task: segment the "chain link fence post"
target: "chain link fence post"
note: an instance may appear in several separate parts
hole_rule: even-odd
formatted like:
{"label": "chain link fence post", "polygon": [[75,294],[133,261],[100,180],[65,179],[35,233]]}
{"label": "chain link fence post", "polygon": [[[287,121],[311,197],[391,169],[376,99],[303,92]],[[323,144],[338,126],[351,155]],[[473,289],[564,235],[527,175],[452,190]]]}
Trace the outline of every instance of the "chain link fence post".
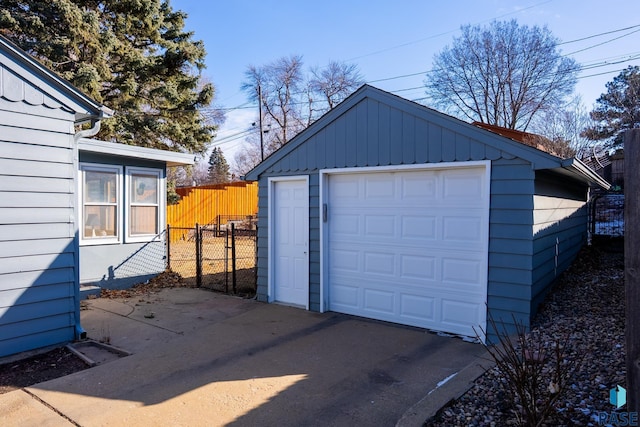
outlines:
{"label": "chain link fence post", "polygon": [[257,294],[257,290],[258,270],[258,227],[257,222],[255,226],[254,245],[254,294]]}
{"label": "chain link fence post", "polygon": [[202,240],[201,229],[198,223],[196,223],[195,235],[196,255],[196,285],[198,288],[202,286]]}
{"label": "chain link fence post", "polygon": [[231,226],[231,241],[232,273],[232,277],[233,293],[236,294],[237,292],[237,286],[236,263],[236,240],[235,225],[232,221]]}
{"label": "chain link fence post", "polygon": [[171,270],[171,235],[170,231],[171,227],[170,225],[167,225],[166,240],[166,268],[167,270]]}

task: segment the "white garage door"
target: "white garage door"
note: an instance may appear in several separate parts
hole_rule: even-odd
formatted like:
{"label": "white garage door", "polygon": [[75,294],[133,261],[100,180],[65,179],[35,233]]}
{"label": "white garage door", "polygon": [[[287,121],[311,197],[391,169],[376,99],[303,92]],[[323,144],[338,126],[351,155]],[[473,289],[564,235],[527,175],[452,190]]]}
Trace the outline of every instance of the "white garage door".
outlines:
{"label": "white garage door", "polygon": [[474,337],[473,327],[486,326],[488,225],[488,187],[485,166],[468,168],[339,174],[330,174],[328,180],[328,310]]}

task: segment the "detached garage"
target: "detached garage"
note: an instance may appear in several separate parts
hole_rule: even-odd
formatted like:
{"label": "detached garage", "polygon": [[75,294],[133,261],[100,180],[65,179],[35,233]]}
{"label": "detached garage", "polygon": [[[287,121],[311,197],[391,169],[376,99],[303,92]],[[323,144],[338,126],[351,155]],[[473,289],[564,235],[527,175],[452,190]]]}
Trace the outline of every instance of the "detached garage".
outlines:
{"label": "detached garage", "polygon": [[589,184],[609,185],[576,159],[563,159],[367,85],[364,86],[247,174],[246,179],[259,181],[258,298],[266,302],[278,302],[316,311],[334,311],[464,336],[474,336],[479,327],[486,331],[487,306],[494,318],[513,324],[513,316],[527,326],[550,284],[570,263],[587,237],[587,203]]}

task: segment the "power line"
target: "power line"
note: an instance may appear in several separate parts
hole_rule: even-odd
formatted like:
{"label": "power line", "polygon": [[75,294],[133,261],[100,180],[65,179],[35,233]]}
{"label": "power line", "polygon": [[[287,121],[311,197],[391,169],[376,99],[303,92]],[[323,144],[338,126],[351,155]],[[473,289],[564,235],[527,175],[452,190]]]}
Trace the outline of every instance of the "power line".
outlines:
{"label": "power line", "polygon": [[581,52],[597,47],[601,46],[628,36],[635,33],[640,32],[640,29],[638,29],[618,37],[599,43],[579,50],[566,54],[566,56],[573,55],[577,53]]}
{"label": "power line", "polygon": [[[590,35],[569,41],[558,43],[556,46],[564,45],[586,40],[631,29],[640,27],[640,24]],[[424,71],[406,74],[367,81],[367,83],[376,83],[407,78],[430,73],[434,70],[426,70]],[[202,109],[206,111],[216,111],[227,112],[244,109],[253,109],[257,107],[257,102],[249,101],[235,107],[225,108]],[[566,57],[576,53],[591,49],[599,46],[628,36],[639,31],[640,29],[629,33],[601,43],[596,44],[568,54],[562,55]],[[518,11],[499,16],[496,19],[515,13],[523,11],[549,2],[549,0]],[[394,49],[394,47],[392,47],[351,59],[356,59]],[[438,36],[431,36],[430,37],[411,42],[405,43],[396,47],[400,47],[411,44]],[[292,95],[298,95],[305,92],[299,92]],[[403,91],[406,89],[401,89],[397,91]]]}
{"label": "power line", "polygon": [[582,41],[601,36],[615,33],[635,28],[640,27],[640,24],[636,25],[605,32],[573,40],[559,43],[555,46],[558,46],[577,42]]}
{"label": "power line", "polygon": [[[458,31],[460,29],[454,29],[412,41],[393,46],[351,58],[346,61],[349,62],[359,59],[375,55],[393,50],[432,39],[440,37],[444,35],[450,34]],[[546,4],[551,2],[553,0],[547,0],[533,5],[525,8],[519,9],[515,11],[506,13],[490,19],[482,21],[479,21],[476,25],[481,23],[488,22],[502,18],[511,15],[523,12],[530,9]]]}

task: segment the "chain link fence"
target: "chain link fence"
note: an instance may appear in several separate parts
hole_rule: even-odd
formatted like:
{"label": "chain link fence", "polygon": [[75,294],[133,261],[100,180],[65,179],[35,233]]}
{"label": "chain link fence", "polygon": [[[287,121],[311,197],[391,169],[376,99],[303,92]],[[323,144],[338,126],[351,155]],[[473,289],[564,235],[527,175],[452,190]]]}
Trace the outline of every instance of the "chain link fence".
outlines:
{"label": "chain link fence", "polygon": [[255,221],[252,217],[233,218],[229,217],[223,218],[219,215],[217,222],[202,226],[196,224],[194,228],[174,227],[167,226],[168,239],[168,267],[171,271],[179,273],[192,286],[208,288],[216,291],[246,296],[256,295],[256,245],[257,229]]}
{"label": "chain link fence", "polygon": [[590,202],[589,217],[591,235],[598,236],[623,237],[625,228],[624,215],[625,198],[623,192],[596,192],[593,196]]}

